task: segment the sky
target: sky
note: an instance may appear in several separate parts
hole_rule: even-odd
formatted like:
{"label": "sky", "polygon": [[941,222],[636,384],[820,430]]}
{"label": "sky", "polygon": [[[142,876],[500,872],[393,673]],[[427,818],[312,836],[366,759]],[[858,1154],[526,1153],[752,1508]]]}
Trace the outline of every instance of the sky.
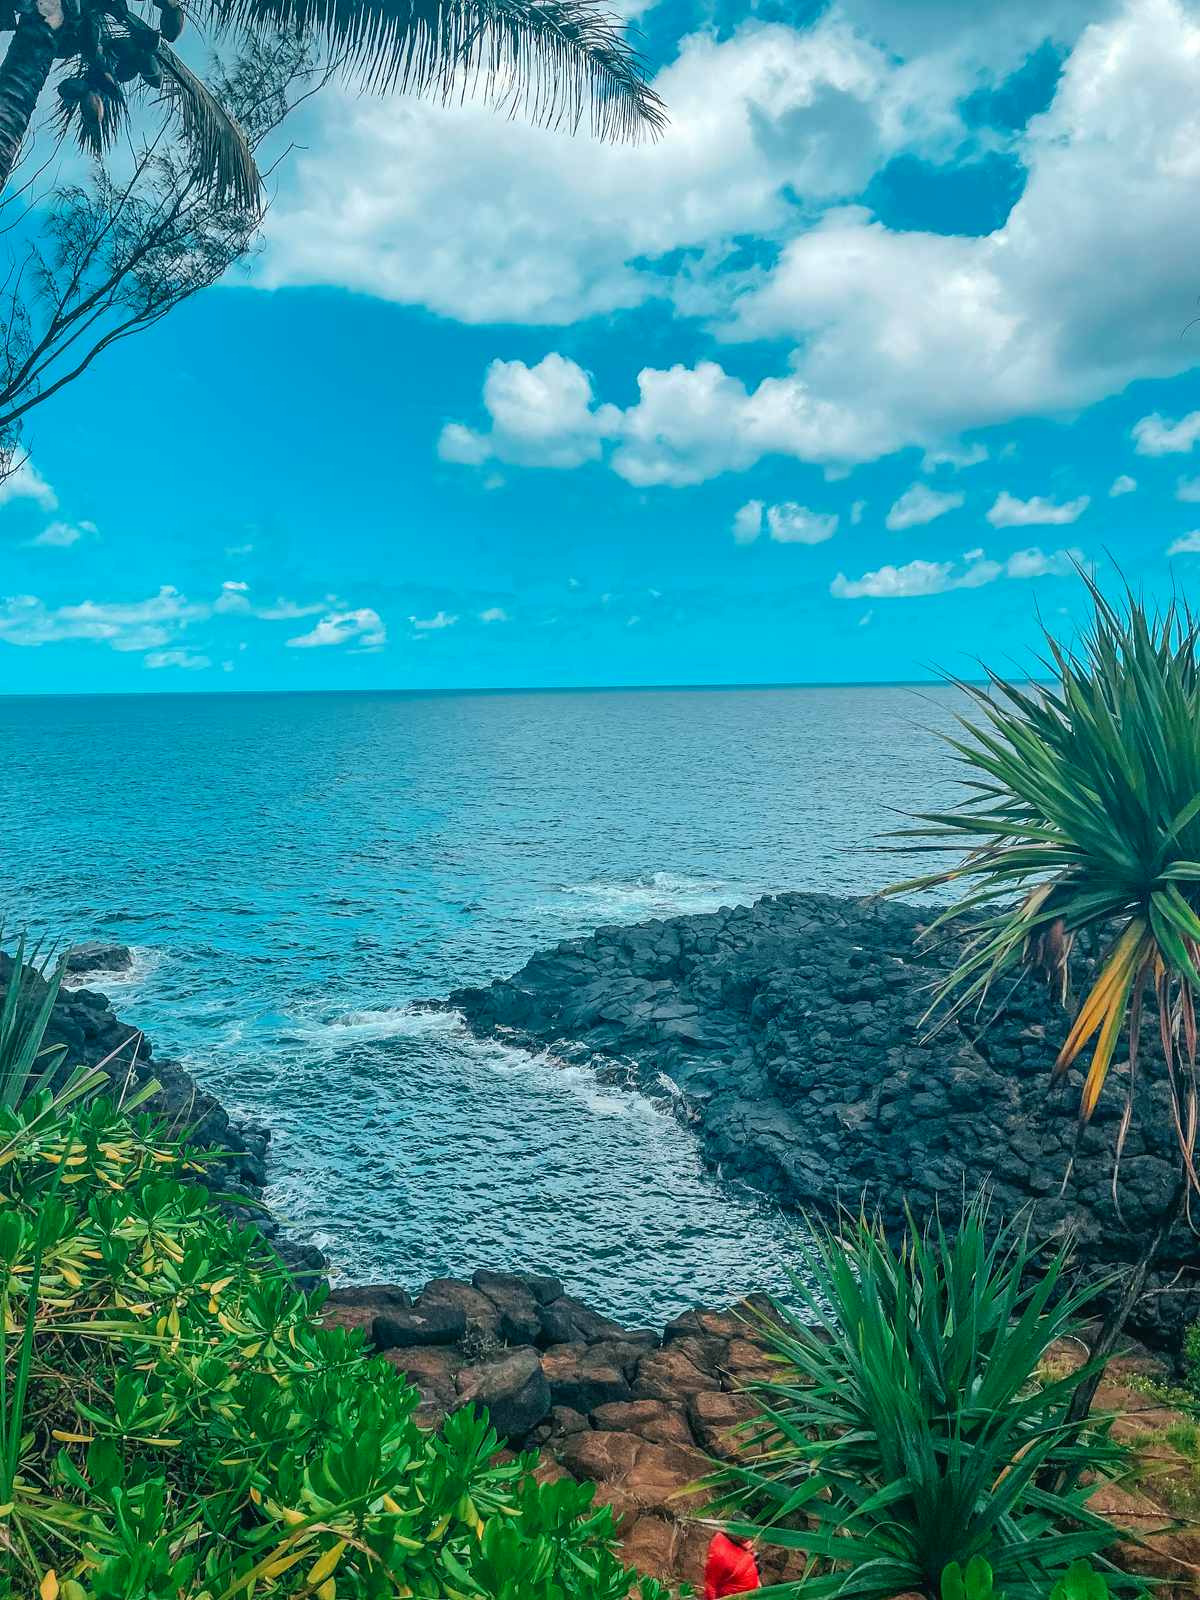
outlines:
{"label": "sky", "polygon": [[333,87],[304,109],[255,260],[145,334],[117,348],[32,417],[25,468],[0,489],[0,691],[14,693],[891,681],[1028,664],[1041,624],[1068,636],[1088,609],[1078,565],[1162,599],[1200,576],[1200,0],[1020,0],[965,6],[958,0],[839,0],[829,5],[625,3],[671,118],[659,142],[621,147],[523,125],[474,102],[449,108]]}

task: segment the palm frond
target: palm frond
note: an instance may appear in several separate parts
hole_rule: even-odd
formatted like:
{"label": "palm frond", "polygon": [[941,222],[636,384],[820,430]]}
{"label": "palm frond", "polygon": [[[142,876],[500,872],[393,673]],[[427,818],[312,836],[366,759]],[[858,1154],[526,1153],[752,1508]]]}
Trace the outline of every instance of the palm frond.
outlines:
{"label": "palm frond", "polygon": [[255,211],[261,206],[262,182],[249,145],[240,126],[208,89],[165,41],[159,41],[155,50],[163,74],[162,95],[173,104],[180,119],[183,135],[192,153],[195,171],[207,180],[216,199]]}
{"label": "palm frond", "polygon": [[447,101],[478,93],[503,111],[524,115],[537,124],[576,129],[586,118],[595,136],[619,141],[657,135],[665,125],[665,106],[647,82],[647,64],[626,39],[620,18],[604,10],[597,0],[199,0],[192,12],[218,29],[264,27],[315,35],[364,88],[376,93],[407,92]]}
{"label": "palm frond", "polygon": [[[968,891],[935,918],[935,930],[960,919],[969,934],[957,961],[939,985],[931,1012],[949,1005],[950,1015],[984,997],[997,976],[1014,969],[1051,965],[1065,995],[1065,966],[1078,933],[1097,930],[1108,944],[1055,1065],[1056,1076],[1066,1072],[1093,1038],[1096,1044],[1080,1098],[1081,1126],[1092,1117],[1121,1037],[1153,981],[1164,1041],[1181,1040],[1190,1068],[1195,1066],[1190,1019],[1200,974],[1200,622],[1179,602],[1152,616],[1130,592],[1117,607],[1084,575],[1095,608],[1091,626],[1073,650],[1046,635],[1047,662],[1057,681],[1032,688],[991,674],[983,685],[953,681],[970,702],[957,734],[947,740],[965,774],[966,797],[955,809],[919,815],[897,835],[903,851],[946,850],[960,856],[954,864],[888,889],[892,895],[962,883]],[[1177,1103],[1173,1111],[1185,1166],[1193,1172],[1191,1120]]]}

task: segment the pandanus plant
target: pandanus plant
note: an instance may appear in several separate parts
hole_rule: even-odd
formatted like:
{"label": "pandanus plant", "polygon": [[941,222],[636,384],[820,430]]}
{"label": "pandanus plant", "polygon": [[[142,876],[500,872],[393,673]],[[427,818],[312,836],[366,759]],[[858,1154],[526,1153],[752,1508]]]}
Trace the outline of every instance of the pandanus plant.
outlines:
{"label": "pandanus plant", "polygon": [[908,850],[950,852],[954,864],[892,888],[897,894],[961,884],[967,891],[935,918],[930,933],[957,923],[968,928],[960,958],[938,986],[930,1014],[943,1020],[983,1003],[999,977],[1032,969],[1050,974],[1069,1002],[1068,965],[1074,944],[1086,934],[1100,954],[1053,1069],[1057,1079],[1086,1059],[1079,1109],[1080,1132],[1087,1126],[1106,1085],[1119,1043],[1125,1040],[1129,1066],[1114,1162],[1114,1189],[1133,1110],[1144,1005],[1152,1005],[1165,1057],[1173,1130],[1180,1161],[1179,1189],[1153,1230],[1101,1339],[1109,1353],[1144,1284],[1148,1268],[1197,1180],[1196,1001],[1200,983],[1200,624],[1181,600],[1152,615],[1131,593],[1115,606],[1086,578],[1094,609],[1093,621],[1076,646],[1068,648],[1046,633],[1048,683],[1021,684],[989,672],[986,684],[957,683],[970,705],[949,741],[966,772],[967,797],[952,811],[921,814],[902,833]]}
{"label": "pandanus plant", "polygon": [[[199,29],[214,38],[261,29],[298,32],[322,47],[353,81],[372,93],[409,92],[442,98],[475,89],[503,108],[526,113],[533,121],[575,128],[586,117],[598,137],[625,139],[658,132],[665,122],[662,104],[646,81],[645,64],[624,36],[620,21],[597,0],[188,0],[187,13]],[[221,200],[255,209],[262,186],[247,140],[229,113],[173,48],[185,25],[184,7],[175,0],[128,4],[128,0],[22,0],[6,9],[0,0],[0,33],[11,35],[0,66],[0,192],[7,188],[44,92],[59,62],[57,94],[59,128],[71,131],[86,151],[102,156],[139,97],[161,101],[177,115],[197,172]]]}

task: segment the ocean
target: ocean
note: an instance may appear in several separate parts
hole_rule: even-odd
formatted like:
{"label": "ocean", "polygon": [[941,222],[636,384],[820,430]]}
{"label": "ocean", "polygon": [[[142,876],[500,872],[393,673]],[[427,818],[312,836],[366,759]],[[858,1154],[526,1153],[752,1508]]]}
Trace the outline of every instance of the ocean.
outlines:
{"label": "ocean", "polygon": [[802,1255],[794,1223],[700,1164],[692,1136],[660,1104],[600,1081],[588,1070],[471,1039],[455,1017],[414,1009],[413,1001],[512,972],[536,949],[604,924],[713,909],[784,889],[869,893],[901,871],[872,848],[901,812],[953,799],[953,763],[933,730],[948,727],[962,700],[946,687],[853,687],[419,695],[339,694],[0,698],[0,793],[7,825],[0,869],[3,924],[68,940],[115,939],[134,948],[133,973],[104,985],[120,1015],[149,1033],[158,1054],[179,1057],[234,1113],[272,1127],[269,1199],[293,1232],[323,1247],[340,1279],[410,1284],[483,1266],[553,1270],[575,1293],[628,1322],[660,1323],[688,1305],[782,1284]]}

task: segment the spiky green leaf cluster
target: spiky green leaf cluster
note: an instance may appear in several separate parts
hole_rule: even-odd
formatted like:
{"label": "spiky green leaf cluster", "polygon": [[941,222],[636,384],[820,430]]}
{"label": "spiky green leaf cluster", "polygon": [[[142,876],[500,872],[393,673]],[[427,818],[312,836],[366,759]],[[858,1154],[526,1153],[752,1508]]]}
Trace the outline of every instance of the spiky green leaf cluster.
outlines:
{"label": "spiky green leaf cluster", "polygon": [[[968,1206],[953,1237],[937,1222],[894,1246],[879,1226],[862,1217],[842,1231],[817,1228],[805,1280],[794,1283],[803,1314],[780,1311],[763,1321],[762,1334],[780,1364],[779,1378],[756,1385],[764,1415],[749,1427],[752,1459],[724,1470],[713,1482],[731,1515],[733,1531],[808,1554],[814,1564],[801,1589],[807,1600],[883,1600],[908,1591],[936,1597],[945,1568],[985,1555],[1009,1600],[1037,1600],[1077,1559],[1099,1559],[1118,1536],[1110,1524],[1088,1508],[1097,1477],[1115,1472],[1123,1457],[1101,1424],[1069,1421],[1070,1399],[1092,1370],[1086,1366],[1049,1382],[1039,1382],[1039,1365],[1052,1342],[1074,1332],[1095,1290],[1072,1292],[1066,1285],[1062,1250],[1042,1258],[1022,1226],[990,1227],[983,1202]],[[1112,1575],[1116,1588],[1141,1587],[1123,1574]]]}
{"label": "spiky green leaf cluster", "polygon": [[962,884],[967,892],[936,919],[932,932],[959,918],[970,918],[964,953],[941,985],[934,1004],[948,1017],[981,1000],[999,975],[1026,966],[1043,966],[1064,985],[1073,944],[1081,932],[1093,932],[1104,950],[1055,1068],[1061,1075],[1091,1043],[1093,1051],[1081,1097],[1081,1120],[1091,1118],[1120,1040],[1127,1030],[1133,1086],[1143,997],[1152,991],[1172,1085],[1176,1132],[1190,1173],[1197,1128],[1195,994],[1200,984],[1200,625],[1182,602],[1155,616],[1131,595],[1114,607],[1089,579],[1095,617],[1076,648],[1068,648],[1047,635],[1049,684],[1027,685],[991,675],[986,685],[959,684],[971,706],[951,744],[966,773],[967,796],[956,810],[923,814],[902,833],[912,851],[942,850],[956,857],[953,865],[893,887],[892,894]]}

